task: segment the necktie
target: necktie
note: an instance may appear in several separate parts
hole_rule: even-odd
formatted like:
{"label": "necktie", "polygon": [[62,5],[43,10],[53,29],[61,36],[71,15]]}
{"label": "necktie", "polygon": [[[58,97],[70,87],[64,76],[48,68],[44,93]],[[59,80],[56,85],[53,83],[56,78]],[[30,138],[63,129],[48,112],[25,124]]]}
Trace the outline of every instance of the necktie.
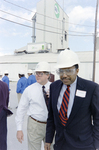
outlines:
{"label": "necktie", "polygon": [[49,99],[45,90],[45,86],[42,86],[43,95],[44,97],[47,108],[48,108],[48,101]]}
{"label": "necktie", "polygon": [[69,90],[70,85],[67,85],[67,88],[65,92],[64,93],[62,103],[59,111],[59,115],[61,122],[65,127],[66,124],[68,119],[67,116],[68,105],[69,101],[70,93],[70,88]]}

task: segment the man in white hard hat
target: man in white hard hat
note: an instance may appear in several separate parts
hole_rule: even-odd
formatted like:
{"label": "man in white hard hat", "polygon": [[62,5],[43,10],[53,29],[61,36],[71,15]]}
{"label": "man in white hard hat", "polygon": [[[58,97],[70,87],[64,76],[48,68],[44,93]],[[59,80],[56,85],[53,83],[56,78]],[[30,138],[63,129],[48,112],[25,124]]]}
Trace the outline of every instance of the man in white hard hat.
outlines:
{"label": "man in white hard hat", "polygon": [[41,150],[41,145],[42,141],[46,141],[45,140],[46,124],[48,115],[48,107],[47,109],[49,97],[48,96],[49,91],[49,87],[51,83],[51,82],[48,81],[50,74],[50,65],[46,62],[41,62],[36,65],[35,73],[37,82],[27,87],[24,91],[21,98],[17,111],[15,121],[16,119],[17,131],[17,138],[20,143],[22,143],[23,139],[23,130],[22,132],[23,117],[24,117],[26,110],[29,117],[28,118],[27,130],[28,144],[28,150]]}
{"label": "man in white hard hat", "polygon": [[46,139],[45,150],[50,150],[50,143],[52,143],[53,137],[55,132],[56,132],[55,137],[55,141],[54,150],[94,150],[99,149],[99,85],[91,81],[87,80],[81,78],[77,75],[79,71],[79,61],[78,57],[76,53],[70,50],[64,50],[59,54],[57,62],[57,66],[58,70],[57,71],[60,77],[60,80],[58,80],[51,84],[50,89],[49,113],[48,116],[46,134]]}
{"label": "man in white hard hat", "polygon": [[[9,85],[9,78],[8,75],[9,75],[9,73],[8,70],[5,70],[4,75],[2,79],[3,82],[5,82],[8,85],[8,88],[9,88],[9,95],[11,90],[10,88],[10,85]],[[11,109],[11,107],[10,107],[10,100],[9,101],[8,107]],[[11,97],[9,96],[9,97]],[[9,98],[10,99],[10,98]]]}
{"label": "man in white hard hat", "polygon": [[28,86],[36,82],[36,78],[34,74],[33,76],[33,72],[30,68],[27,73],[28,73],[27,86]]}
{"label": "man in white hard hat", "polygon": [[[19,77],[19,79],[17,83],[16,94],[17,92],[18,104],[19,102],[23,92],[27,86],[27,77],[26,79],[25,74],[23,70],[21,70],[18,75]],[[17,108],[17,107],[16,106],[16,108]]]}
{"label": "man in white hard hat", "polygon": [[2,81],[6,83],[8,86],[10,92],[9,83],[9,76],[8,78],[9,73],[8,70],[5,70],[4,74],[4,78],[3,76]]}

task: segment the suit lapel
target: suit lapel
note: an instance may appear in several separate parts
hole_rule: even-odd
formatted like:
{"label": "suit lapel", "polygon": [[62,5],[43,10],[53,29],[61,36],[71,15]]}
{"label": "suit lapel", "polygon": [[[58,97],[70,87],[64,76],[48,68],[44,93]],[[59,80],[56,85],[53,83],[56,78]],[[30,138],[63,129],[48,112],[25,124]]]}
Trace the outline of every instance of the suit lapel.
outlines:
{"label": "suit lapel", "polygon": [[[81,98],[75,95],[74,102],[71,112],[71,114],[70,115],[66,126],[68,126],[68,124],[72,121],[74,117],[77,113],[81,106],[83,102],[83,98]],[[84,87],[86,86],[84,86],[82,81],[81,78],[77,77],[77,83],[76,90],[77,92],[77,88],[79,90],[84,90]],[[74,93],[76,94],[76,92]]]}
{"label": "suit lapel", "polygon": [[56,85],[54,99],[55,104],[54,107],[55,111],[57,119],[58,119],[61,124],[59,116],[59,113],[57,107],[58,98],[63,84],[61,80],[60,81],[58,85]]}

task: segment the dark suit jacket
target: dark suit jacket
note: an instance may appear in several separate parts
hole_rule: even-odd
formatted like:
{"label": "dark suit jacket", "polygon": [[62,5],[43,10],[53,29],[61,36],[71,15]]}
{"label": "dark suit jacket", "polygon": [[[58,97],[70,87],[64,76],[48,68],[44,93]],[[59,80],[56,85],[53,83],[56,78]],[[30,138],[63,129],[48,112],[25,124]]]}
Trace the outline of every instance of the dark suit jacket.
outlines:
{"label": "dark suit jacket", "polygon": [[[77,77],[77,81],[76,90],[75,92],[76,94],[77,89],[82,91],[86,91],[86,95],[85,97],[77,96],[75,95],[72,110],[67,123],[65,127],[61,124],[59,117],[57,106],[57,103],[61,88],[63,84],[61,80],[56,81],[51,84],[50,89],[50,94],[49,111],[47,123],[46,136],[46,142],[51,144],[55,133],[55,142],[54,149],[57,150],[64,150],[64,146],[65,148],[65,150],[94,150],[97,148],[99,148],[99,85],[91,81],[86,80],[79,77]],[[93,118],[93,124],[92,121],[92,116]],[[63,149],[62,147],[63,145]]]}
{"label": "dark suit jacket", "polygon": [[6,83],[2,81],[0,81],[0,114],[2,110],[5,110],[7,112],[7,116],[12,115],[10,114],[14,114],[8,109],[9,95],[9,91],[8,87]]}

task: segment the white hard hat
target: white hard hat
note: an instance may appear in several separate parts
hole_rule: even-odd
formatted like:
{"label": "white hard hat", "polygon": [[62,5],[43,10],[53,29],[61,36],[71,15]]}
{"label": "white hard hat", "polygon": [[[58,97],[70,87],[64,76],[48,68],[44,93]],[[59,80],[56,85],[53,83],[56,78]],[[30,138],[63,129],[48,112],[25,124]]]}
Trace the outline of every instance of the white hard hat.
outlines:
{"label": "white hard hat", "polygon": [[4,74],[9,74],[8,71],[9,70],[5,70]]}
{"label": "white hard hat", "polygon": [[30,68],[27,73],[33,73],[33,72]]}
{"label": "white hard hat", "polygon": [[60,53],[57,59],[57,63],[56,68],[64,68],[71,67],[77,64],[79,65],[80,62],[78,57],[76,53],[71,50],[66,49]]}
{"label": "white hard hat", "polygon": [[50,66],[48,62],[39,62],[36,66],[35,71],[43,71],[50,72],[51,71]]}
{"label": "white hard hat", "polygon": [[19,73],[20,75],[24,75],[25,74],[23,70],[20,70]]}

